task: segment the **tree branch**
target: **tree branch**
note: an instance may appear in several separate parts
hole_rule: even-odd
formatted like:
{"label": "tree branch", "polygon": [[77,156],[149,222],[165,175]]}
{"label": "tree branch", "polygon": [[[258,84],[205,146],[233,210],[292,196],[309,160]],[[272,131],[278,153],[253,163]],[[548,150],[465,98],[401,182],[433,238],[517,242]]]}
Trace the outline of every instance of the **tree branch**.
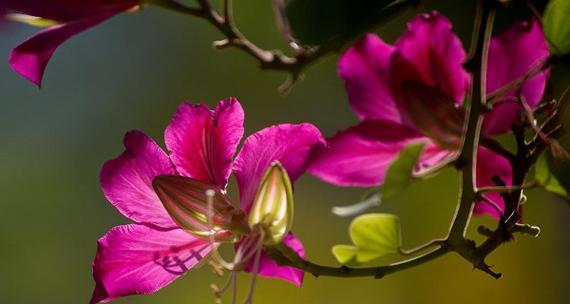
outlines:
{"label": "tree branch", "polygon": [[[347,43],[358,37],[361,33],[352,34],[340,36],[322,45],[308,48],[296,48],[294,56],[288,56],[279,50],[267,50],[263,49],[247,39],[245,35],[240,32],[233,22],[233,9],[231,0],[224,0],[223,10],[223,16],[218,13],[212,6],[209,0],[198,0],[199,7],[190,7],[180,3],[175,0],[143,0],[144,2],[187,15],[204,19],[218,29],[225,37],[225,39],[214,42],[213,46],[219,49],[230,47],[240,49],[258,61],[261,69],[267,70],[286,71],[292,76],[278,89],[282,92],[287,92],[291,87],[295,83],[302,78],[302,74],[305,68],[329,53],[340,49]],[[387,17],[411,6],[417,4],[418,0],[398,0],[379,12],[377,17],[364,27],[368,30],[384,20]]]}

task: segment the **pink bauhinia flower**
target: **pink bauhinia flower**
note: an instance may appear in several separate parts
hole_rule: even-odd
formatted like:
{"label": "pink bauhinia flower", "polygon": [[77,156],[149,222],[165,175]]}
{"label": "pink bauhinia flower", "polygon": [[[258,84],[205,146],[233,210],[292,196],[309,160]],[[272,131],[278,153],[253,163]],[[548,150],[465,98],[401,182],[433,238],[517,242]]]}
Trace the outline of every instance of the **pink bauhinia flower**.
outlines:
{"label": "pink bauhinia flower", "polygon": [[44,71],[48,62],[58,47],[70,38],[82,32],[107,20],[117,14],[134,8],[139,4],[140,0],[0,0],[0,10],[23,14],[50,20],[58,24],[46,28],[12,50],[10,57],[10,64],[15,71],[27,79],[41,86]]}
{"label": "pink bauhinia flower", "polygon": [[[328,139],[328,146],[317,151],[309,167],[310,172],[330,183],[345,186],[374,186],[383,184],[388,166],[404,147],[413,142],[424,142],[425,146],[416,169],[421,171],[451,159],[458,150],[465,117],[462,102],[469,87],[470,77],[464,67],[466,53],[459,39],[451,30],[452,26],[449,20],[436,12],[415,17],[408,25],[407,31],[392,45],[385,43],[375,35],[369,34],[344,52],[339,61],[338,71],[346,86],[351,106],[362,122]],[[548,45],[539,23],[534,20],[513,25],[499,36],[492,38],[490,45],[487,78],[487,92],[492,92],[524,75],[532,68],[544,61],[549,56]],[[484,118],[483,131],[484,136],[500,135],[509,131],[518,118],[520,104],[513,101],[513,97],[522,96],[531,108],[535,108],[542,98],[548,73],[544,71],[529,79],[517,90],[505,95]],[[477,186],[496,185],[492,177],[497,176],[508,184],[512,182],[511,167],[507,159],[484,148],[479,148],[477,167]],[[486,213],[496,218],[500,217],[499,209],[504,210],[504,202],[498,193],[490,193],[485,195],[492,203],[477,203],[475,213]]]}
{"label": "pink bauhinia flower", "polygon": [[[140,131],[133,131],[126,134],[124,142],[126,149],[119,157],[104,164],[100,178],[103,191],[108,200],[124,215],[136,223],[113,228],[99,240],[97,253],[93,266],[96,284],[91,303],[105,302],[127,295],[153,293],[182,275],[206,257],[218,244],[209,242],[207,238],[188,230],[184,218],[171,217],[174,206],[170,200],[173,196],[185,201],[190,205],[196,204],[203,192],[189,193],[183,184],[187,181],[195,185],[216,190],[216,199],[221,204],[230,200],[225,191],[231,172],[235,174],[240,194],[240,207],[243,213],[249,212],[265,172],[277,160],[293,182],[304,172],[310,150],[315,146],[324,145],[324,140],[318,130],[312,124],[281,124],[264,129],[248,137],[234,162],[233,158],[244,131],[244,113],[237,99],[230,98],[219,102],[213,111],[204,105],[181,104],[165,132],[166,153],[151,139]],[[303,272],[290,267],[280,267],[261,252],[258,272],[261,276],[282,278],[298,285],[302,284]],[[283,243],[293,249],[301,256],[305,254],[302,243],[290,233],[283,238]],[[235,247],[252,245],[245,236]]]}

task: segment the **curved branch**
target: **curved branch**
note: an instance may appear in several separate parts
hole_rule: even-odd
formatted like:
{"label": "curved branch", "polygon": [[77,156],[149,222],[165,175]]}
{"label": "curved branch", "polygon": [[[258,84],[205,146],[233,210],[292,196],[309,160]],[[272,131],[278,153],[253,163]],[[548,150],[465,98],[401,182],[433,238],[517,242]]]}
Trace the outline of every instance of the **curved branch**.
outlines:
{"label": "curved branch", "polygon": [[403,261],[392,264],[382,266],[363,268],[354,268],[345,266],[337,267],[325,266],[313,263],[298,256],[296,252],[281,243],[280,245],[265,248],[267,254],[281,266],[291,266],[312,274],[316,277],[322,276],[341,277],[345,278],[352,277],[372,277],[378,279],[382,278],[387,275],[423,264],[442,256],[450,251],[446,244],[441,244],[439,248],[422,255]]}

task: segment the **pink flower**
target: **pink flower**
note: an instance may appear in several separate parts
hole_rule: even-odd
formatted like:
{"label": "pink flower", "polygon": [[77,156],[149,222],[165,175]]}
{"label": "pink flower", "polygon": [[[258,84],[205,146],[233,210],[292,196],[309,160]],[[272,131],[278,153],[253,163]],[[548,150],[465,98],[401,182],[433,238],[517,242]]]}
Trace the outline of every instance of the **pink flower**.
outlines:
{"label": "pink flower", "polygon": [[[470,76],[463,66],[466,59],[466,54],[459,39],[451,30],[452,26],[450,21],[436,12],[418,16],[409,23],[407,30],[392,46],[371,33],[344,52],[339,61],[338,68],[340,76],[345,82],[351,107],[363,122],[328,138],[328,146],[317,151],[309,167],[310,172],[330,183],[345,186],[374,186],[382,184],[389,164],[399,153],[402,148],[412,142],[425,142],[425,147],[416,170],[420,171],[433,166],[453,157],[459,146],[464,119],[463,99],[469,87]],[[502,34],[492,39],[490,47],[487,82],[487,91],[491,92],[522,76],[534,66],[548,57],[548,45],[538,21],[516,23]],[[495,174],[508,184],[512,182],[511,168],[507,159],[481,147],[478,152],[477,177],[478,186],[496,185],[492,179]],[[517,92],[511,92],[505,96],[504,102],[497,105],[484,118],[483,132],[487,137],[509,132],[517,119],[519,104],[508,100]],[[533,109],[542,98],[548,73],[543,72],[525,82],[519,92]],[[474,213],[486,213],[496,218],[500,216],[496,208],[488,204],[478,203]],[[486,196],[502,209],[504,204],[499,194],[493,193]]]}
{"label": "pink flower", "polygon": [[[324,141],[319,131],[311,124],[286,124],[273,126],[260,131],[248,137],[234,162],[233,157],[244,132],[244,113],[237,99],[230,98],[219,102],[214,111],[203,105],[181,104],[165,132],[166,153],[151,139],[140,131],[133,131],[126,134],[124,142],[126,149],[119,157],[104,164],[101,174],[101,183],[105,196],[120,212],[136,223],[114,228],[99,240],[97,254],[93,266],[96,284],[91,303],[105,302],[127,295],[153,293],[179,277],[206,257],[213,248],[208,241],[185,231],[175,223],[161,202],[152,184],[156,177],[165,175],[189,177],[210,184],[219,189],[225,189],[231,172],[235,174],[240,194],[240,208],[246,212],[251,208],[257,189],[266,170],[275,161],[279,161],[287,171],[291,180],[295,180],[304,172],[309,152],[314,146],[323,145]],[[261,276],[282,278],[298,285],[302,284],[303,272],[289,267],[280,267],[262,253],[259,271]],[[304,257],[305,252],[300,241],[290,233],[282,241]]]}
{"label": "pink flower", "polygon": [[139,4],[139,0],[0,0],[0,9],[56,21],[60,24],[46,28],[15,48],[12,52],[10,58],[10,64],[15,71],[37,85],[41,85],[44,71],[48,62],[57,48],[71,37],[103,22],[115,15],[133,8]]}

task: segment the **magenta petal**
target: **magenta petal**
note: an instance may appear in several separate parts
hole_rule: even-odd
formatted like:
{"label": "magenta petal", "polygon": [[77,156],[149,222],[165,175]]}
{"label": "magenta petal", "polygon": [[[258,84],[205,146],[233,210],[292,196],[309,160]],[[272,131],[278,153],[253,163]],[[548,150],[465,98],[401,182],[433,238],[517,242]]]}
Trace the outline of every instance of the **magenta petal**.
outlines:
{"label": "magenta petal", "polygon": [[114,11],[80,19],[65,24],[50,27],[40,32],[27,40],[12,50],[9,62],[13,69],[22,76],[39,86],[41,86],[43,75],[46,67],[53,54],[59,46],[73,36],[78,34],[108,19],[120,11]]}
{"label": "magenta petal", "polygon": [[312,174],[330,183],[341,186],[361,186],[365,187],[378,185],[383,183],[385,174],[390,163],[399,153],[401,149],[413,141],[426,140],[423,136],[406,126],[388,121],[366,121],[358,125],[340,132],[333,137],[327,140],[329,146],[317,148],[312,155],[308,170]]}
{"label": "magenta petal", "polygon": [[213,112],[206,105],[192,105],[185,103],[180,105],[165,132],[165,141],[173,162],[180,174],[202,181],[217,185],[222,188],[226,186],[231,170],[232,158],[243,135],[244,112],[239,102],[234,97],[219,102]]}
{"label": "magenta petal", "polygon": [[107,302],[120,297],[138,294],[149,294],[155,292],[175,280],[197,264],[210,252],[211,248],[206,241],[196,238],[180,229],[164,231],[158,230],[142,225],[131,224],[115,227],[99,240],[96,258],[93,264],[93,274],[96,286],[90,303]]}
{"label": "magenta petal", "polygon": [[124,143],[126,150],[118,157],[105,163],[100,175],[100,181],[104,193],[107,198],[121,213],[135,222],[151,224],[165,228],[177,227],[161,203],[152,186],[153,179],[158,175],[176,174],[167,156],[155,142],[143,133],[139,131],[133,131],[125,134]]}
{"label": "magenta petal", "polygon": [[248,211],[253,200],[262,177],[269,165],[274,161],[279,161],[287,171],[291,180],[294,181],[305,172],[308,156],[310,151],[313,147],[324,144],[324,140],[320,132],[314,125],[304,123],[295,125],[289,124],[276,125],[262,130],[248,137],[234,164],[234,172],[237,180],[240,193],[241,209]]}
{"label": "magenta petal", "polygon": [[116,11],[125,11],[134,6],[140,3],[138,0],[0,0],[0,5],[11,11],[28,15],[64,22],[80,19],[90,16],[97,15],[105,12]]}
{"label": "magenta petal", "polygon": [[[294,267],[280,266],[274,261],[269,258],[264,252],[262,252],[260,262],[258,274],[261,276],[269,278],[280,278],[291,282],[299,287],[302,285],[304,277],[304,272]],[[294,250],[301,258],[305,258],[306,254],[303,245],[300,240],[291,233],[289,233],[283,240],[283,244]],[[250,262],[246,270],[251,272],[253,262]]]}
{"label": "magenta petal", "polygon": [[[485,148],[480,147],[478,151],[477,168],[476,172],[477,176],[477,187],[494,186],[498,186],[493,180],[494,175],[500,177],[502,181],[508,185],[512,185],[512,167],[507,159]],[[479,215],[486,214],[498,220],[504,211],[504,201],[499,193],[491,193],[493,192],[484,194],[487,199],[491,200],[495,204],[493,205],[484,201],[478,201],[475,206],[473,213]],[[500,209],[500,214],[496,207]]]}
{"label": "magenta petal", "polygon": [[396,107],[396,102],[390,90],[390,62],[395,50],[392,46],[387,44],[375,35],[369,34],[364,37],[354,45],[346,50],[339,60],[338,67],[338,72],[340,76],[345,82],[346,89],[348,93],[350,105],[355,113],[362,119],[379,119],[397,122],[401,121],[399,112]]}
{"label": "magenta petal", "polygon": [[[487,91],[492,92],[524,75],[531,69],[546,60],[549,55],[548,43],[538,21],[516,23],[502,34],[492,39],[489,51],[489,60],[487,78]],[[512,125],[516,120],[519,107],[516,103],[507,101],[494,107],[493,111],[487,115],[484,124],[484,130],[486,134],[491,135],[501,134],[510,131]],[[542,98],[549,72],[545,71],[529,79],[521,88],[520,93],[532,108],[536,107]],[[512,96],[517,92],[511,92],[505,96]]]}
{"label": "magenta petal", "polygon": [[446,95],[451,97],[458,102],[461,102],[466,91],[470,78],[468,73],[464,70],[463,65],[466,55],[459,38],[451,31],[452,25],[450,21],[436,11],[430,13],[422,14],[418,16],[408,23],[408,29],[399,39],[395,44],[401,56],[415,68],[423,83],[442,90]]}

